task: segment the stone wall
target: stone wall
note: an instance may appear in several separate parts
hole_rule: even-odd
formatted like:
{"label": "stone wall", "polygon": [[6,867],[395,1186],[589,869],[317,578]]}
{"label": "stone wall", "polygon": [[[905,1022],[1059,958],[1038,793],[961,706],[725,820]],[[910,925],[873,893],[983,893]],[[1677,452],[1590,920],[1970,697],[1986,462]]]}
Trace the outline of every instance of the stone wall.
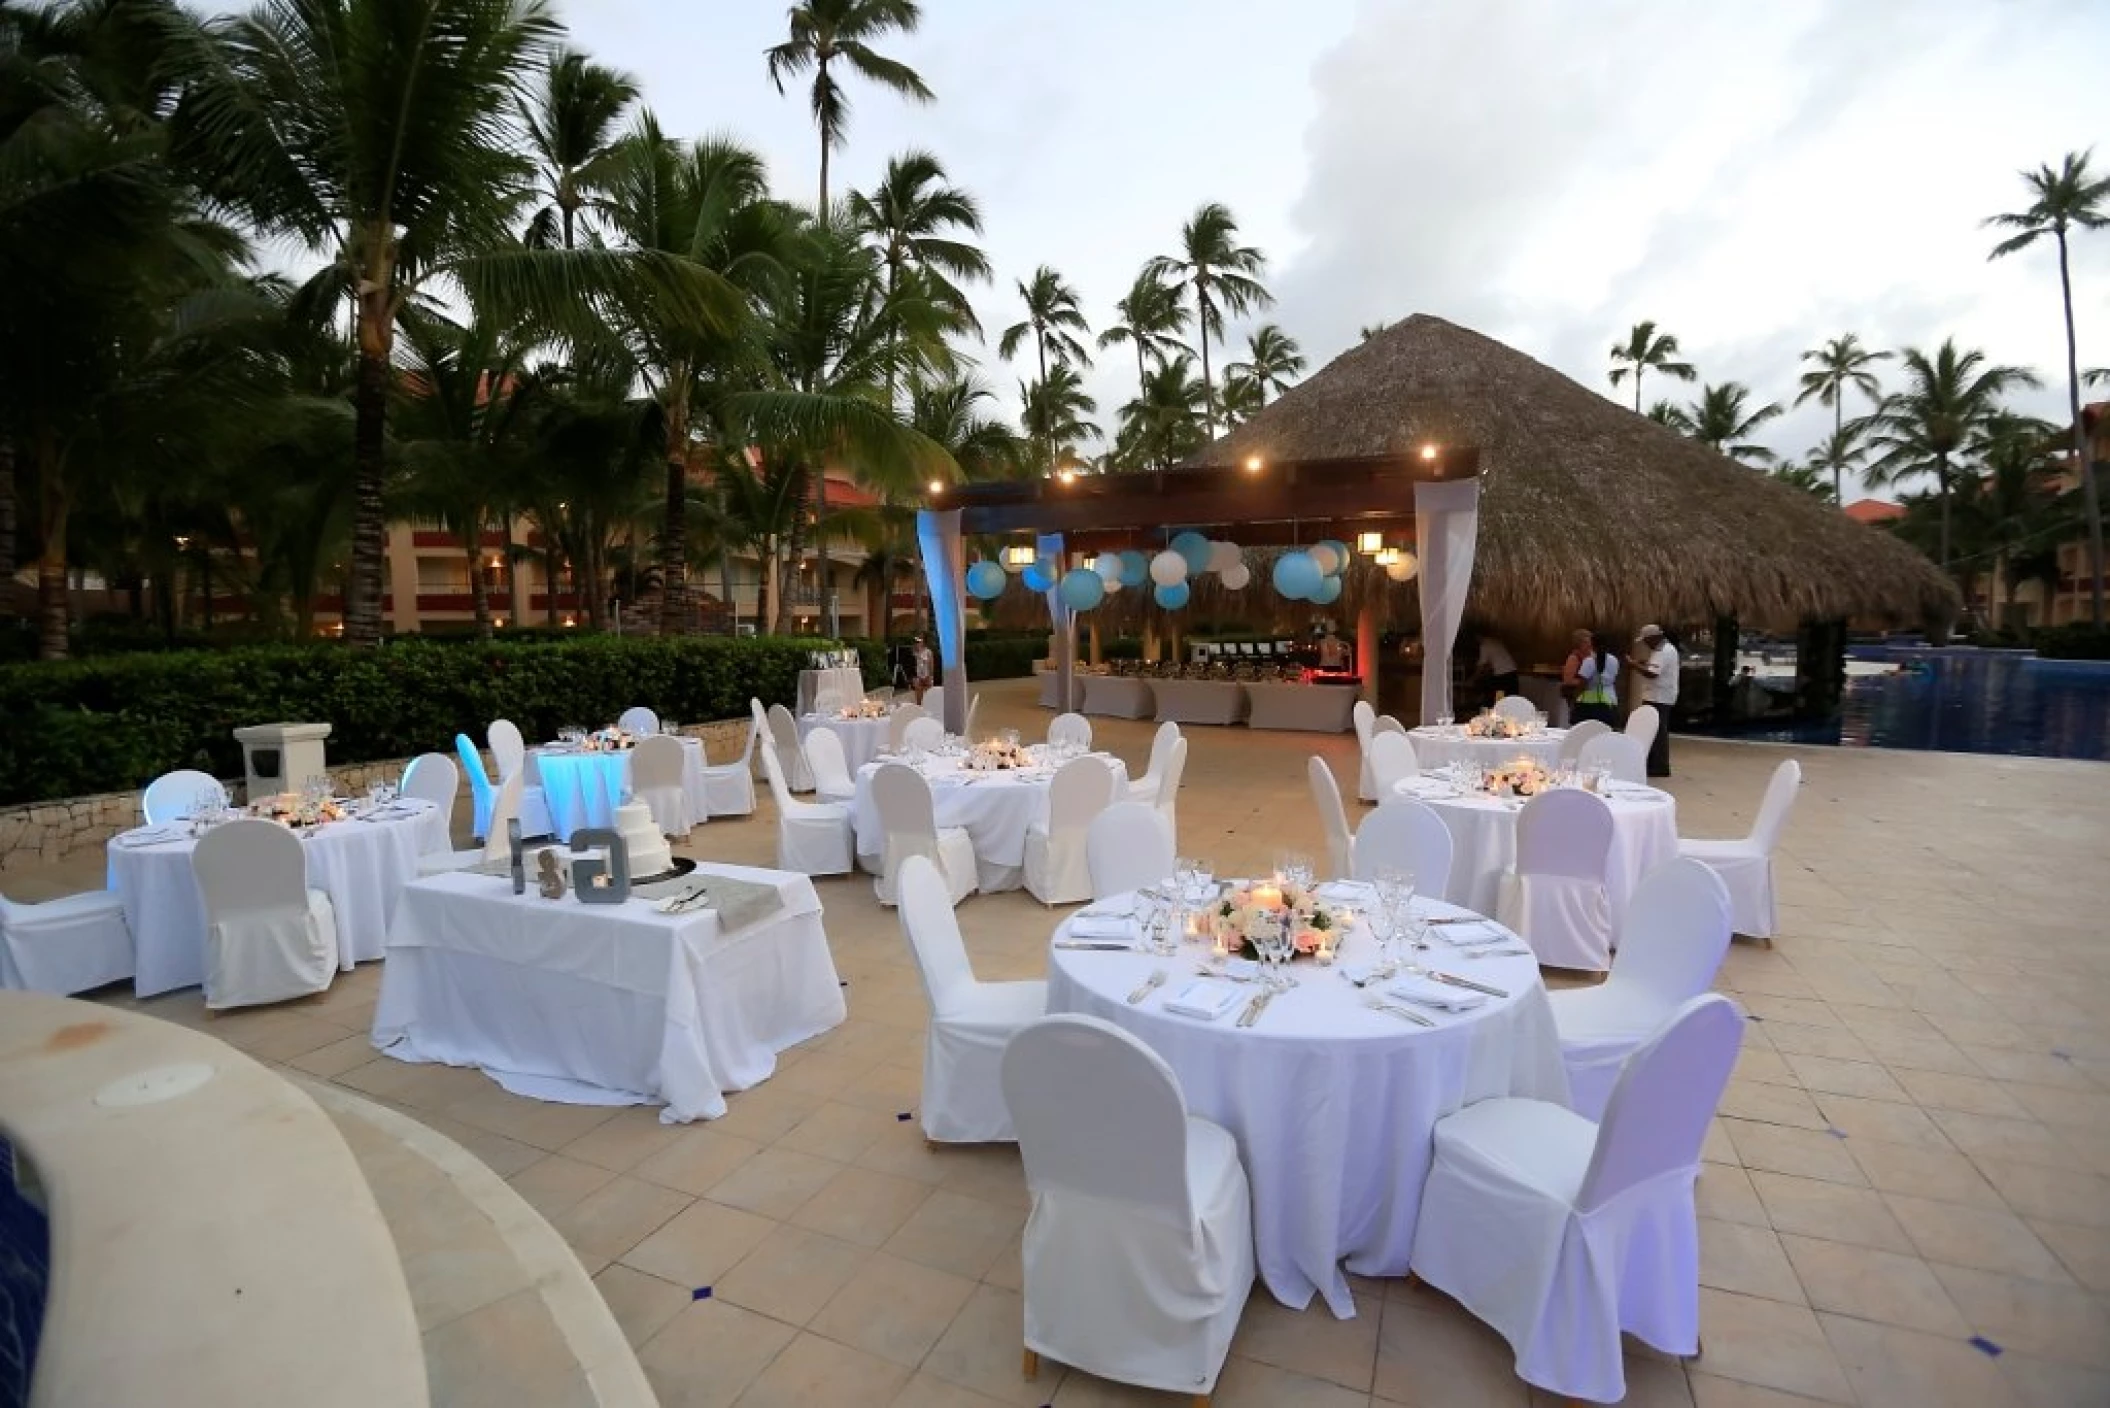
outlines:
{"label": "stone wall", "polygon": [[[0,809],[0,873],[64,861],[86,851],[100,851],[112,837],[143,822],[138,791],[48,801]],[[362,796],[373,781],[399,782],[409,759],[390,759],[332,766],[327,769],[338,795]],[[733,761],[746,745],[747,720],[729,720],[682,728],[683,733],[703,738],[710,763]],[[237,805],[245,801],[243,780],[233,778],[225,782]],[[495,778],[495,768],[486,754],[485,765]]]}

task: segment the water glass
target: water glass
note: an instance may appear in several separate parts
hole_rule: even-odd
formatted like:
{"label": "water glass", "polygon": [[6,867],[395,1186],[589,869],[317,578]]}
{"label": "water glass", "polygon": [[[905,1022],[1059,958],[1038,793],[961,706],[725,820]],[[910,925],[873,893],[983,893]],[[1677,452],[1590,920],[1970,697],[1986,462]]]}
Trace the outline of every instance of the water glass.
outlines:
{"label": "water glass", "polygon": [[1191,891],[1194,881],[1195,862],[1191,857],[1179,856],[1175,858],[1173,875],[1176,892],[1183,897]]}
{"label": "water glass", "polygon": [[1315,872],[1312,858],[1308,853],[1292,851],[1284,853],[1281,873],[1286,881],[1301,891],[1309,891],[1313,884]]}
{"label": "water glass", "polygon": [[1216,892],[1216,878],[1212,862],[1206,858],[1196,857],[1191,862],[1195,894],[1200,902],[1206,902],[1214,897]]}

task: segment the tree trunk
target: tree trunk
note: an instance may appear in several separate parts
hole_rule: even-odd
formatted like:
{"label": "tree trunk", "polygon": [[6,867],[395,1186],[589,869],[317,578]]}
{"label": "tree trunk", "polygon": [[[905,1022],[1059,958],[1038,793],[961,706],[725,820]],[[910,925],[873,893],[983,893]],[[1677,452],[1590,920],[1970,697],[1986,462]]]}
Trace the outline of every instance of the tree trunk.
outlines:
{"label": "tree trunk", "polygon": [[689,630],[688,610],[686,497],[688,428],[684,390],[671,398],[667,413],[664,522],[660,549],[661,587],[660,635],[684,634]]}
{"label": "tree trunk", "polygon": [[1838,456],[1841,449],[1841,437],[1843,433],[1843,401],[1844,393],[1842,388],[1835,402],[1835,434],[1831,449],[1834,457],[1832,464],[1835,494],[1835,506],[1843,509],[1845,502],[1843,495],[1843,467]]}
{"label": "tree trunk", "polygon": [[38,572],[39,656],[42,660],[67,659],[70,652],[66,541],[70,507],[63,482],[60,458],[54,436],[47,430],[39,435],[37,456],[40,499],[39,525],[41,541]]}
{"label": "tree trunk", "polygon": [[883,569],[876,578],[867,583],[866,637],[880,641],[886,638],[890,614],[891,558],[883,554],[874,561],[867,561],[867,572],[877,565]]}
{"label": "tree trunk", "polygon": [[465,551],[468,564],[475,636],[481,640],[489,640],[493,635],[488,588],[481,565],[478,539],[482,534],[473,527],[465,536]]}
{"label": "tree trunk", "polygon": [[1642,366],[1637,362],[1634,368],[1635,410],[1637,414],[1642,414]]}
{"label": "tree trunk", "polygon": [[1202,285],[1198,279],[1197,286],[1198,326],[1205,398],[1205,422],[1209,438],[1212,442],[1216,439],[1215,392],[1210,369],[1209,339]]}
{"label": "tree trunk", "polygon": [[11,577],[17,568],[18,534],[18,504],[15,448],[11,440],[0,438],[0,578]]}
{"label": "tree trunk", "polygon": [[827,478],[824,466],[815,470],[815,539],[817,554],[816,580],[817,606],[825,634],[839,636],[839,623],[830,607],[832,598],[832,565],[830,561],[826,519],[827,505]]}
{"label": "tree trunk", "polygon": [[545,580],[545,624],[552,629],[558,626],[558,566],[559,558],[555,540],[545,525],[545,539],[543,568]]}
{"label": "tree trunk", "polygon": [[2099,630],[2105,622],[2104,569],[2104,538],[2096,478],[2086,432],[2082,422],[2075,328],[2065,232],[2059,231],[2058,241],[2069,389],[2069,404],[2074,450],[2081,479],[2088,532],[2091,615],[2092,622]]}
{"label": "tree trunk", "polygon": [[1938,488],[1940,513],[1939,524],[1939,558],[1941,567],[1947,572],[1950,564],[1951,526],[1951,499],[1947,457],[1943,455],[1937,461]]}
{"label": "tree trunk", "polygon": [[389,382],[389,354],[392,338],[385,314],[368,306],[375,300],[369,295],[361,300],[360,350],[355,392],[354,513],[351,540],[351,565],[344,605],[343,638],[347,644],[369,647],[378,644],[383,628],[382,597],[386,547],[386,405]]}
{"label": "tree trunk", "polygon": [[209,636],[214,624],[213,583],[211,551],[208,543],[201,551],[202,624],[204,632]]}

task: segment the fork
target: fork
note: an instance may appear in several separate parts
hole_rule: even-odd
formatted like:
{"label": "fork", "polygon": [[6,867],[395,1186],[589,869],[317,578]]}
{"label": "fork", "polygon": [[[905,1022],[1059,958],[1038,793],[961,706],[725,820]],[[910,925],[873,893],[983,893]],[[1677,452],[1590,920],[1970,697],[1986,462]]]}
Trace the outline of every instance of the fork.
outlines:
{"label": "fork", "polygon": [[1468,952],[1463,955],[1467,960],[1482,960],[1492,958],[1526,956],[1531,954],[1532,950],[1521,948],[1503,948],[1501,949],[1480,949]]}
{"label": "fork", "polygon": [[1145,980],[1127,998],[1128,1003],[1132,1005],[1140,1003],[1153,991],[1164,984],[1169,975],[1167,970],[1162,968],[1153,970]]}
{"label": "fork", "polygon": [[1433,1020],[1410,1010],[1387,1002],[1378,994],[1367,994],[1364,999],[1364,1005],[1372,1010],[1384,1012],[1424,1027],[1433,1028],[1437,1025]]}

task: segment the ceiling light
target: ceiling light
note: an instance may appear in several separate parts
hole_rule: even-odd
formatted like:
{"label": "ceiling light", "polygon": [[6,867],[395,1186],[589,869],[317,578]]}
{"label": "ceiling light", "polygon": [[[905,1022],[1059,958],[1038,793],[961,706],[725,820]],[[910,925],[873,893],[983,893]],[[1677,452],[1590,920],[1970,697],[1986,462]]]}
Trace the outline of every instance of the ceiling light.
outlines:
{"label": "ceiling light", "polygon": [[1382,532],[1371,531],[1358,534],[1357,549],[1365,555],[1377,555],[1384,549],[1384,541]]}

